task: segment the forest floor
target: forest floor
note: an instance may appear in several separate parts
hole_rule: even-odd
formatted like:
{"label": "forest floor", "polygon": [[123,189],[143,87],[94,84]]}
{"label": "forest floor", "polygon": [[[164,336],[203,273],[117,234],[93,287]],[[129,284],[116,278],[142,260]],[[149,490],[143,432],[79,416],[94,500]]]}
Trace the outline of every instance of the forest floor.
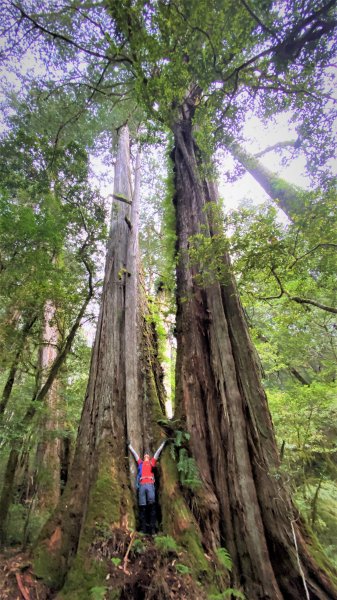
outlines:
{"label": "forest floor", "polygon": [[[100,591],[100,598],[107,598],[111,597],[112,590],[120,589],[120,600],[132,600],[136,599],[149,600],[185,600],[190,599],[203,600],[207,597],[201,587],[194,581],[188,566],[182,562],[185,558],[161,536],[154,537],[132,532],[127,533],[116,528],[110,538],[95,541],[89,549],[90,558],[103,564],[107,574],[103,586],[101,581],[96,583],[97,587],[93,587],[91,597],[95,596],[94,590]],[[0,554],[0,600],[50,600],[56,597],[56,593],[52,591],[34,576],[32,563],[28,552],[23,552],[16,548],[10,548]]]}
{"label": "forest floor", "polygon": [[31,559],[28,552],[24,552],[19,548],[12,548],[5,549],[0,555],[0,600],[46,600],[51,597],[49,589],[40,581],[36,579],[33,573]]}

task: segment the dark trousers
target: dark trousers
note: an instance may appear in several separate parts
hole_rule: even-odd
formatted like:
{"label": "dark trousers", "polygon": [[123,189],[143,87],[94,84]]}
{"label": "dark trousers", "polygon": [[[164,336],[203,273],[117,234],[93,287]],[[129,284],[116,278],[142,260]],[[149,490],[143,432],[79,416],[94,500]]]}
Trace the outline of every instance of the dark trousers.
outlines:
{"label": "dark trousers", "polygon": [[156,532],[156,505],[153,501],[153,503],[146,505],[139,505],[139,525],[140,531],[144,533],[148,533],[152,535]]}

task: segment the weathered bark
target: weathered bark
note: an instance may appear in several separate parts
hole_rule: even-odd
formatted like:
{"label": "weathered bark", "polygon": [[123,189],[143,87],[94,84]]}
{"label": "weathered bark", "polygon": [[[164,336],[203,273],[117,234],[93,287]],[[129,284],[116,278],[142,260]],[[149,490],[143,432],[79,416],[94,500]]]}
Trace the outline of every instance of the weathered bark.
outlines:
{"label": "weathered bark", "polygon": [[[57,588],[61,586],[80,544],[79,553],[86,548],[97,526],[109,528],[115,526],[125,527],[134,521],[131,496],[128,483],[126,464],[125,352],[125,289],[127,250],[130,233],[130,203],[116,200],[112,208],[112,218],[107,252],[103,290],[95,341],[92,354],[88,383],[74,457],[67,484],[56,511],[44,528],[36,552],[36,570]],[[119,133],[118,149],[115,169],[114,196],[132,200],[129,156],[129,132],[124,126]],[[71,578],[75,575],[70,573],[68,587],[72,585]]]}
{"label": "weathered bark", "polygon": [[[136,161],[134,191],[132,199],[130,229],[126,261],[125,298],[125,383],[126,403],[127,435],[132,444],[140,453],[143,449],[143,435],[141,413],[141,404],[139,400],[139,385],[138,352],[139,338],[138,331],[139,327],[138,318],[138,283],[139,261],[138,237],[140,192],[140,154],[138,150]],[[136,482],[137,466],[131,453],[129,459],[129,465],[133,490],[136,491]]]}
{"label": "weathered bark", "polygon": [[242,148],[235,140],[231,140],[226,146],[232,154],[254,178],[261,186],[283,211],[287,215],[290,220],[294,220],[298,216],[303,215],[305,207],[300,189],[279,178],[273,173],[263,166],[261,162]]}
{"label": "weathered bark", "polygon": [[257,360],[248,332],[235,284],[231,276],[228,256],[223,257],[229,272],[222,286],[216,281],[206,287],[198,286],[195,279],[197,268],[189,262],[189,237],[201,232],[212,236],[212,222],[205,209],[208,202],[217,200],[216,188],[199,177],[197,148],[193,138],[190,107],[185,106],[181,118],[174,126],[175,146],[173,154],[175,173],[178,265],[177,270],[177,402],[191,437],[191,449],[198,465],[203,484],[203,496],[197,498],[200,524],[207,547],[222,545],[227,547],[234,561],[233,578],[235,585],[243,585],[248,599],[303,599],[307,585],[311,599],[337,598],[337,593],[330,580],[309,554],[307,536],[278,473],[279,460],[265,394],[261,386]]}
{"label": "weathered bark", "polygon": [[[113,220],[106,263],[102,301],[93,351],[88,386],[78,436],[75,454],[67,484],[56,511],[44,528],[35,551],[35,571],[54,587],[59,588],[65,583],[62,593],[73,598],[90,593],[91,587],[105,582],[104,565],[99,572],[90,557],[90,546],[105,532],[110,536],[115,528],[124,529],[127,536],[129,526],[135,524],[134,505],[135,495],[131,492],[130,475],[126,454],[126,432],[139,436],[139,443],[154,450],[162,436],[157,420],[163,417],[164,398],[163,377],[156,350],[156,336],[141,282],[136,291],[137,275],[136,240],[132,239],[131,232],[136,234],[137,217],[129,215],[129,202],[123,202]],[[195,563],[195,574],[205,574],[210,568],[202,550],[200,529],[182,495],[175,466],[168,452],[161,457],[161,478],[165,485],[160,487],[162,525],[166,533],[174,534],[187,550]],[[128,163],[128,133],[126,128],[121,131],[117,158],[114,197],[130,198]],[[128,372],[132,378],[138,374],[138,399],[133,396],[137,391],[137,385],[133,380],[127,391],[126,378]],[[126,351],[131,338],[138,347],[138,356],[133,347],[128,350],[134,354],[132,358]],[[131,403],[131,407],[126,406],[126,396]],[[134,336],[138,320],[138,336]],[[132,324],[126,323],[126,318],[132,319]],[[134,361],[133,365],[127,361],[130,357]],[[83,579],[83,567],[87,575]],[[137,200],[133,208],[137,208]]]}

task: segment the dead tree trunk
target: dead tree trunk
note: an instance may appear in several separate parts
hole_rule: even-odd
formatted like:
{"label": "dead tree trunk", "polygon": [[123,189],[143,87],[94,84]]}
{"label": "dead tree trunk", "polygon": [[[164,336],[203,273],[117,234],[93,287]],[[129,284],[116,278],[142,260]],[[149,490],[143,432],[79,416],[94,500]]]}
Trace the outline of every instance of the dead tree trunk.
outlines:
{"label": "dead tree trunk", "polygon": [[173,153],[176,191],[174,201],[176,209],[178,263],[177,270],[177,402],[190,434],[191,449],[198,465],[203,485],[203,495],[197,499],[201,527],[207,547],[224,544],[228,549],[234,561],[233,585],[242,585],[248,598],[252,600],[302,599],[306,598],[325,600],[337,598],[337,593],[328,577],[311,556],[310,541],[284,487],[278,470],[279,462],[272,425],[265,394],[261,385],[255,353],[251,343],[235,284],[231,276],[228,256],[224,256],[228,274],[223,285],[215,280],[207,286],[198,285],[198,271],[189,258],[190,237],[202,233],[212,237],[212,219],[207,216],[207,203],[217,200],[215,188],[200,177],[198,151],[193,136],[191,119],[194,108],[185,105],[180,121],[174,125],[175,148]]}

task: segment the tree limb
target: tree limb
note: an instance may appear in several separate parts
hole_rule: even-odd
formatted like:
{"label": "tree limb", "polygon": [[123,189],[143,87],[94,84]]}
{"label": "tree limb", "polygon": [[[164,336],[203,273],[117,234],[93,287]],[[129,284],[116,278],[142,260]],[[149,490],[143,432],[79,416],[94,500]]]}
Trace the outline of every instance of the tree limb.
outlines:
{"label": "tree limb", "polygon": [[269,34],[273,37],[277,39],[278,39],[278,37],[275,31],[266,26],[260,19],[253,11],[245,0],[240,0],[243,5],[246,9],[252,18],[259,24],[263,31],[264,31]]}
{"label": "tree limb", "polygon": [[320,243],[315,246],[306,252],[302,255],[296,258],[293,262],[288,268],[290,269],[294,267],[295,264],[310,254],[314,252],[319,248],[325,248],[323,249],[332,248],[337,249],[337,244],[333,243]]}
{"label": "tree limb", "polygon": [[300,304],[306,304],[314,306],[323,310],[330,313],[337,314],[337,310],[336,308],[325,305],[314,300],[303,298],[296,296],[291,296],[287,293],[286,295],[290,298],[289,299]]}
{"label": "tree limb", "polygon": [[127,57],[123,55],[120,56],[116,55],[111,55],[86,48],[86,47],[79,44],[74,40],[68,37],[63,34],[53,31],[51,31],[45,27],[30,15],[19,5],[12,1],[11,4],[14,8],[20,12],[21,18],[27,20],[33,24],[36,29],[54,39],[58,39],[62,41],[91,56],[98,58],[107,60],[110,62],[127,63],[132,64],[132,61]]}
{"label": "tree limb", "polygon": [[266,147],[265,149],[253,155],[256,159],[268,153],[279,149],[284,148],[290,147],[297,148],[299,147],[298,140],[291,140],[287,141],[279,142],[271,146]]}

